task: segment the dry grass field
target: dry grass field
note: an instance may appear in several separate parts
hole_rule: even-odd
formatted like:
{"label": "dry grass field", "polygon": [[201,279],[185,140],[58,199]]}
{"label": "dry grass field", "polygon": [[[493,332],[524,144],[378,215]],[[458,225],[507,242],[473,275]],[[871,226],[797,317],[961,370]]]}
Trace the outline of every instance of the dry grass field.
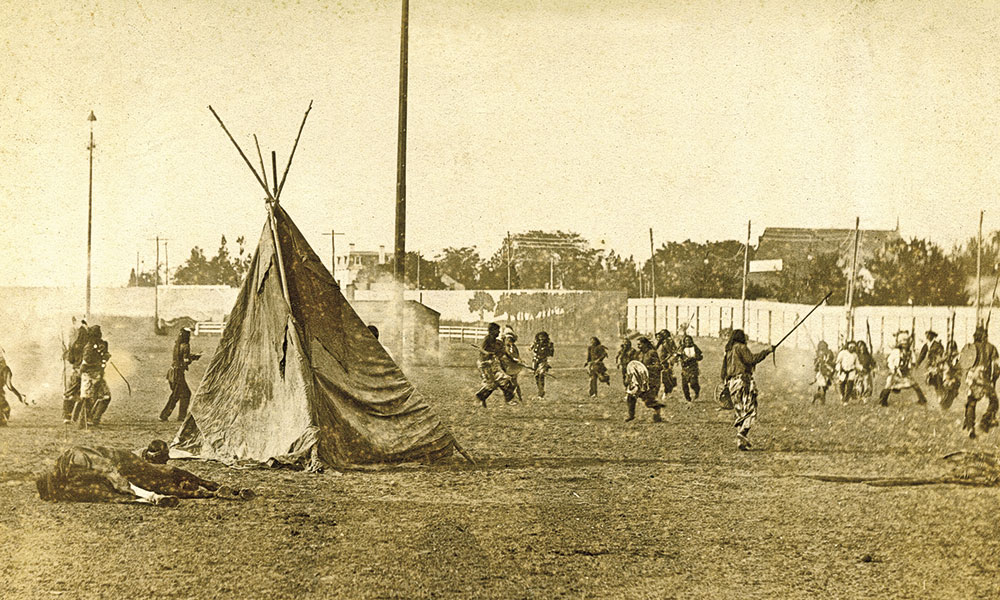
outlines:
{"label": "dry grass field", "polygon": [[[188,462],[181,465],[204,476],[258,491],[252,501],[190,500],[173,509],[134,505],[42,503],[31,478],[69,444],[101,444],[137,448],[155,437],[171,439],[177,425],[155,420],[165,396],[169,338],[111,329],[111,350],[132,377],[133,398],[111,377],[116,397],[100,430],[81,431],[61,424],[55,388],[31,376],[49,356],[8,353],[19,383],[39,401],[37,407],[14,405],[12,423],[0,432],[0,596],[11,599],[68,598],[806,598],[1000,598],[1000,489],[953,485],[886,487],[815,481],[807,475],[937,476],[953,468],[942,456],[957,450],[997,451],[997,433],[970,442],[959,433],[960,401],[948,412],[915,405],[912,396],[895,396],[888,410],[868,404],[809,403],[809,357],[782,351],[757,369],[762,405],[751,452],[737,452],[729,413],[717,411],[711,395],[719,365],[720,342],[703,339],[705,395],[689,406],[675,391],[659,425],[643,407],[636,422],[625,423],[620,378],[595,399],[587,398],[581,347],[557,347],[556,370],[546,400],[530,400],[532,383],[522,382],[528,401],[513,407],[494,399],[484,411],[470,398],[478,383],[471,349],[451,348],[440,367],[409,367],[410,377],[478,462],[474,468],[457,458],[443,464],[402,466],[363,472],[310,474],[278,470],[234,470],[216,463]],[[195,338],[195,351],[211,352],[218,338]],[[189,377],[194,387],[208,356]]]}

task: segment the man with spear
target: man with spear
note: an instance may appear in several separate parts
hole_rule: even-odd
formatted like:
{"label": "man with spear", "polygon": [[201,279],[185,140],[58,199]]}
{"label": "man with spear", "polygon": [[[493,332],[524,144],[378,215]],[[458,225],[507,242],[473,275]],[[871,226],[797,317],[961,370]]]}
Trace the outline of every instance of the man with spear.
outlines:
{"label": "man with spear", "polygon": [[748,451],[751,446],[748,436],[757,414],[757,388],[753,378],[754,367],[771,354],[821,305],[829,298],[832,292],[830,292],[818,303],[782,338],[775,344],[755,353],[749,350],[745,333],[740,329],[735,329],[726,345],[723,368],[726,378],[726,386],[732,399],[735,415],[734,426],[737,432],[737,450]]}

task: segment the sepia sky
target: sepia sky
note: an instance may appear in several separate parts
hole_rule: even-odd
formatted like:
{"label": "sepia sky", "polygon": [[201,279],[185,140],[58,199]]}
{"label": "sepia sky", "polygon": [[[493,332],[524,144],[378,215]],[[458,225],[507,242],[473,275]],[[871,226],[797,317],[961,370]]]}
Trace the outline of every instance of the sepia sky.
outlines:
{"label": "sepia sky", "polygon": [[[658,2],[611,0],[604,2],[411,0],[408,165],[408,248],[430,254],[446,246],[477,245],[489,255],[507,230],[558,229],[577,231],[598,245],[646,258],[649,226],[663,240],[742,238],[749,217],[757,237],[765,226],[851,227],[857,214],[866,228],[894,228],[898,216],[903,236],[927,236],[948,246],[974,234],[980,208],[986,208],[986,229],[1000,229],[1000,110],[1000,6],[991,2]],[[329,229],[347,232],[336,243],[392,247],[400,7],[397,2],[106,1],[73,3],[0,1],[0,285],[82,285],[85,272],[88,113],[95,111],[94,284],[124,285],[137,256],[151,266],[156,234],[168,238],[172,268],[197,244],[213,254],[221,234],[256,241],[265,217],[261,191],[206,107],[213,104],[247,152],[257,132],[266,151],[276,149],[281,171],[309,99],[315,102],[283,193],[283,204],[325,261],[329,257]]]}

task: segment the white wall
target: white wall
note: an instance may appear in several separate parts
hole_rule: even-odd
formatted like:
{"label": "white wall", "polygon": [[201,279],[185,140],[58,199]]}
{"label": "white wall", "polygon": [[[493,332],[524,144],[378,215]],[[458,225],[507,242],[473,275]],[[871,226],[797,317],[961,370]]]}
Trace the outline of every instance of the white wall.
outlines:
{"label": "white wall", "polygon": [[[479,322],[479,311],[473,312],[469,310],[469,302],[477,292],[484,291],[492,296],[494,301],[498,301],[503,294],[514,293],[544,293],[556,295],[586,293],[578,290],[535,290],[527,289],[509,290],[405,290],[405,299],[418,301],[441,314],[441,320],[451,322],[466,322],[470,323]],[[388,300],[391,293],[383,290],[356,290],[355,295],[355,300]],[[487,322],[496,320],[496,316],[493,312],[485,311],[482,318]]]}
{"label": "white wall", "polygon": [[[16,316],[20,318],[42,319],[54,316],[83,315],[86,305],[84,288],[40,287],[0,287],[0,315]],[[161,286],[158,293],[159,316],[167,321],[180,317],[190,317],[197,320],[224,320],[232,308],[239,290],[226,286]],[[128,317],[154,317],[155,288],[133,287],[129,288],[92,288],[91,313],[97,315]]]}

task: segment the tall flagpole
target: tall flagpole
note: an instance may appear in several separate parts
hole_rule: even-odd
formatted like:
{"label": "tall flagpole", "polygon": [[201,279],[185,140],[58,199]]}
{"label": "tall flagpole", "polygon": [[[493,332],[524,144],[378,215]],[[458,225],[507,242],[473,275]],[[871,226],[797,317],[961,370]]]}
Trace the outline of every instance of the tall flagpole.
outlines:
{"label": "tall flagpole", "polygon": [[92,254],[92,204],[93,170],[93,151],[95,147],[93,131],[93,123],[97,120],[92,110],[88,118],[90,122],[90,140],[88,145],[89,159],[88,211],[87,240],[87,261],[86,284],[86,317],[89,322],[91,315],[91,276]]}

